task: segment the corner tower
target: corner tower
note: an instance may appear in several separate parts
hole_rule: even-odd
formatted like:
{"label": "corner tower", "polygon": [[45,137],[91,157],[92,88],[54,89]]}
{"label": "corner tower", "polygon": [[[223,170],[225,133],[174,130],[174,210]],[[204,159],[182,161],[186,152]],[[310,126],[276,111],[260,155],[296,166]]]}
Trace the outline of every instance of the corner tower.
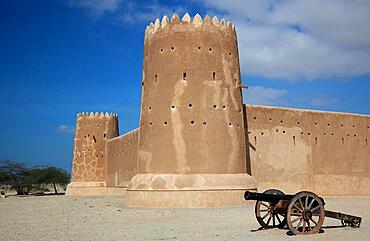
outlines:
{"label": "corner tower", "polygon": [[147,27],[145,32],[141,114],[138,159],[138,174],[132,179],[127,193],[126,204],[130,206],[196,207],[205,206],[218,206],[238,204],[243,200],[242,193],[247,189],[255,189],[254,179],[246,173],[246,148],[242,98],[240,86],[240,73],[237,40],[235,28],[230,22],[220,21],[215,17],[211,20],[209,16],[205,16],[204,20],[197,14],[192,21],[189,15],[185,14],[182,20],[175,14],[170,20],[165,16],[162,21],[158,19]]}
{"label": "corner tower", "polygon": [[88,113],[77,114],[77,121],[74,142],[74,152],[72,164],[72,182],[68,185],[66,195],[105,195],[105,176],[106,154],[106,142],[111,139],[118,136],[118,117],[116,114]]}

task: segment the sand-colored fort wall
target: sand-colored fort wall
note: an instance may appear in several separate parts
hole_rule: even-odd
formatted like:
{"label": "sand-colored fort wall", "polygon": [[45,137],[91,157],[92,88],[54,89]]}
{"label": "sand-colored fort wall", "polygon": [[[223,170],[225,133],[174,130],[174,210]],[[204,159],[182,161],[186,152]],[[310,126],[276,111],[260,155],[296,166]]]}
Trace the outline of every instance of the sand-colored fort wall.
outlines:
{"label": "sand-colored fort wall", "polygon": [[204,207],[228,205],[237,205],[243,202],[242,195],[245,190],[255,189],[255,180],[246,173],[246,150],[243,107],[240,85],[239,57],[235,27],[229,22],[207,16],[203,18],[197,14],[193,19],[186,13],[181,20],[176,14],[169,20],[167,16],[150,24],[145,30],[141,112],[138,151],[138,174],[131,179],[125,201],[127,206],[158,207]]}
{"label": "sand-colored fort wall", "polygon": [[137,158],[138,136],[139,128],[127,133],[127,134],[117,137],[107,141],[107,152],[106,175],[106,187],[118,187],[127,188],[130,180],[137,172]]}
{"label": "sand-colored fort wall", "polygon": [[74,142],[74,151],[72,165],[72,182],[68,185],[66,193],[68,195],[105,195],[105,175],[106,153],[106,142],[112,138],[117,137],[119,132],[118,127],[118,119],[117,114],[90,113],[78,113],[76,127]]}
{"label": "sand-colored fort wall", "polygon": [[203,173],[245,173],[245,150],[241,91],[239,87],[240,81],[240,73],[236,33],[232,24],[223,20],[219,23],[217,18],[212,22],[209,16],[205,17],[204,22],[199,15],[193,20],[186,14],[181,22],[175,14],[170,23],[168,18],[164,17],[161,24],[158,19],[155,24],[149,25],[145,35],[142,98],[138,162],[139,172],[144,173],[176,173],[180,174]]}
{"label": "sand-colored fort wall", "polygon": [[311,190],[321,195],[370,195],[370,115],[363,115],[305,110],[248,105],[246,107],[248,130],[249,153],[252,171],[252,175],[258,180],[258,189],[261,191],[268,188],[279,188],[286,192],[294,193],[301,190]]}
{"label": "sand-colored fort wall", "polygon": [[260,192],[267,188],[279,188],[286,192],[294,193],[301,190],[312,190],[321,195],[370,195],[370,128],[370,116],[362,115],[247,105],[243,105],[242,100],[238,46],[234,24],[214,17],[195,15],[193,19],[186,13],[181,20],[175,13],[170,20],[167,16],[148,25],[145,31],[140,122],[139,128],[118,138],[118,119],[116,114],[78,114],[74,145],[74,154],[72,168],[72,183],[67,186],[67,195],[101,195],[110,194],[110,190],[119,194],[127,187],[125,202],[126,206],[147,207],[208,207],[244,204],[243,196],[244,190],[256,190],[256,179]]}

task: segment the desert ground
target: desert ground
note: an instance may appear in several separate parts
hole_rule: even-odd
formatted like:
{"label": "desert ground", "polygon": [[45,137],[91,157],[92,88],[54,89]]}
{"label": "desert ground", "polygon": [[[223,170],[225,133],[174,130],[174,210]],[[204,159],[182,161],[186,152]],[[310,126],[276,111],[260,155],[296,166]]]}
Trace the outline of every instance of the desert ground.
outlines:
{"label": "desert ground", "polygon": [[254,202],[249,202],[246,206],[219,208],[197,209],[156,209],[128,208],[123,206],[123,198],[115,196],[111,197],[73,197],[60,195],[56,196],[11,196],[0,200],[0,240],[79,240],[214,240],[343,240],[370,240],[370,197],[335,197],[325,198],[327,204],[325,209],[362,216],[363,222],[360,228],[340,227],[340,221],[327,218],[324,223],[324,232],[318,234],[302,236],[290,236],[287,229],[259,230],[259,226],[254,216]]}

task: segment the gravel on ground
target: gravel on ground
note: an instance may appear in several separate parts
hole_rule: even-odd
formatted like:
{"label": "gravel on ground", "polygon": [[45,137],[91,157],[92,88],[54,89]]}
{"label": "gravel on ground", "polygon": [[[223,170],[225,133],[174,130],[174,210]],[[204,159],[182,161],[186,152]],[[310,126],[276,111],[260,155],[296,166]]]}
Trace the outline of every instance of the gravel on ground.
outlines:
{"label": "gravel on ground", "polygon": [[123,197],[114,196],[108,197],[74,197],[60,195],[56,196],[12,196],[0,200],[0,240],[34,241],[45,240],[100,240],[207,240],[325,240],[347,240],[370,240],[370,197],[335,197],[325,198],[326,204],[325,209],[336,211],[364,217],[360,228],[340,227],[340,221],[327,218],[324,223],[324,232],[318,234],[301,236],[290,236],[287,229],[280,229],[260,230],[254,215],[254,202],[249,202],[246,206],[234,207],[199,209],[165,209],[131,208],[123,207]]}

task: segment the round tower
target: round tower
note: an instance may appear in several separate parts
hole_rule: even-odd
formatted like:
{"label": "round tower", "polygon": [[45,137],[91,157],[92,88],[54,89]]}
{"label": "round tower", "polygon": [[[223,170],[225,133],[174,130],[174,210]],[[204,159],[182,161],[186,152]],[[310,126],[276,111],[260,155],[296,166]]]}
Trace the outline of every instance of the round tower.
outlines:
{"label": "round tower", "polygon": [[77,114],[77,119],[74,142],[74,151],[72,165],[72,182],[68,185],[66,195],[105,195],[105,175],[106,153],[106,141],[118,136],[118,119],[117,114],[99,113],[82,113]]}
{"label": "round tower", "polygon": [[185,14],[182,20],[175,14],[170,20],[165,16],[162,21],[158,19],[147,27],[145,32],[142,86],[142,96],[138,160],[138,174],[131,181],[126,200],[128,206],[219,206],[239,203],[242,199],[241,190],[255,189],[255,182],[246,172],[246,149],[242,98],[240,86],[240,73],[237,40],[235,28],[230,22],[220,21],[215,16],[212,21],[208,15],[203,19],[197,14],[192,21],[189,15]]}

